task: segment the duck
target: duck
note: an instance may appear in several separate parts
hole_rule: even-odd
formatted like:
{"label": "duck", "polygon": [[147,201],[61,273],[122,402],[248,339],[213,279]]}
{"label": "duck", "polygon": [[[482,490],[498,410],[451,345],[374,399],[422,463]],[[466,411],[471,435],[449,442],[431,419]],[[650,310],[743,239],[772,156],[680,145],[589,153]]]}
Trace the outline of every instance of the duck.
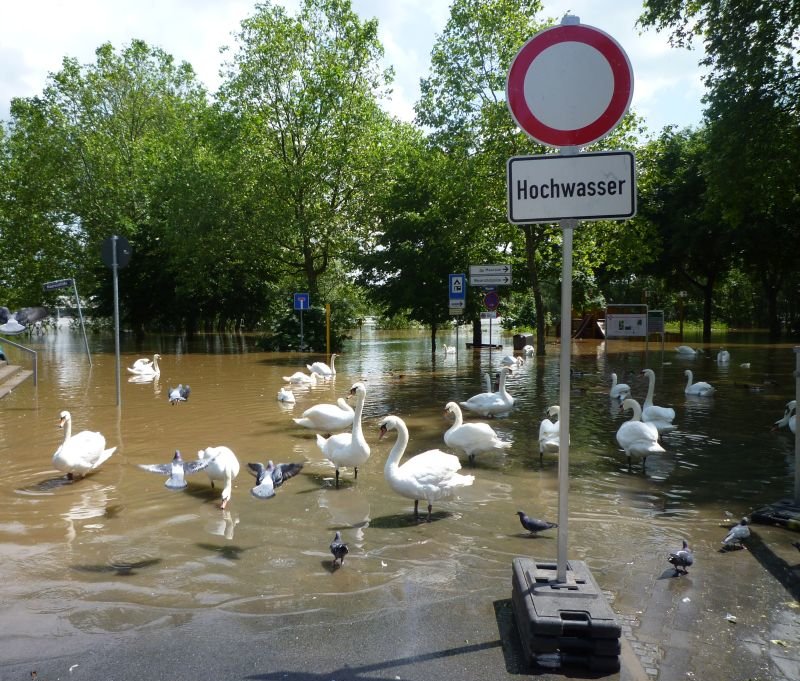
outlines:
{"label": "duck", "polygon": [[630,386],[627,384],[617,382],[618,378],[616,373],[611,373],[611,380],[612,382],[609,394],[611,398],[620,399],[624,399],[630,396],[631,392]]}
{"label": "duck", "polygon": [[715,390],[713,386],[706,382],[693,382],[693,374],[690,369],[686,369],[684,373],[687,378],[687,381],[684,393],[690,395],[705,396],[709,396],[713,394]]}
{"label": "duck", "polygon": [[297,371],[291,375],[282,377],[284,381],[295,385],[315,385],[318,380],[322,380],[318,373],[313,373],[307,374],[301,371]]}
{"label": "duck", "polygon": [[233,481],[238,475],[240,471],[240,464],[234,452],[226,446],[214,446],[198,451],[198,459],[208,462],[205,468],[210,480],[213,489],[216,481],[223,481],[224,485],[221,494],[220,509],[225,509],[231,497]]}
{"label": "duck", "polygon": [[352,426],[354,417],[354,410],[344,398],[338,398],[337,404],[324,403],[315,405],[305,410],[301,417],[292,419],[296,424],[309,429],[326,432],[338,431]]}
{"label": "duck", "polygon": [[133,366],[127,368],[130,373],[142,376],[155,376],[160,375],[160,369],[158,364],[158,360],[161,359],[161,354],[155,353],[152,360],[142,358],[135,361]]}
{"label": "duck", "polygon": [[364,464],[369,458],[371,452],[363,434],[361,421],[366,394],[366,385],[362,382],[357,382],[351,387],[350,394],[355,395],[356,401],[352,424],[352,431],[348,433],[340,433],[326,438],[317,433],[316,441],[324,457],[331,461],[335,467],[335,487],[339,488],[340,468],[345,467],[354,467],[354,479],[357,479],[358,467]]}
{"label": "duck", "polygon": [[721,348],[717,354],[716,360],[718,364],[726,364],[730,362],[731,357],[729,351],[723,348]]}
{"label": "duck", "polygon": [[632,410],[633,414],[630,420],[624,422],[619,428],[616,434],[617,441],[627,455],[629,469],[631,465],[632,456],[636,456],[642,458],[642,467],[645,468],[647,455],[666,452],[658,442],[659,432],[653,424],[641,421],[641,407],[636,399],[626,398],[620,407],[620,411]]}
{"label": "duck", "polygon": [[556,405],[551,405],[546,411],[546,418],[541,421],[539,431],[539,440],[540,462],[542,462],[544,453],[553,454],[558,454],[560,451],[560,427],[557,421],[552,419],[558,419],[560,412],[560,406]]}
{"label": "duck", "polygon": [[693,553],[689,548],[687,540],[682,540],[682,548],[669,554],[667,561],[674,566],[676,576],[680,574],[688,574],[687,568],[693,564]]}
{"label": "duck", "polygon": [[491,417],[504,415],[508,414],[513,409],[514,399],[508,392],[505,386],[506,378],[512,370],[505,366],[501,368],[500,373],[498,392],[494,393],[490,392],[481,393],[473,396],[464,402],[460,402],[461,407],[485,417]]}
{"label": "duck", "polygon": [[642,408],[642,421],[652,423],[660,433],[675,429],[673,422],[676,414],[673,408],[657,406],[653,403],[655,380],[655,373],[652,369],[646,368],[641,371],[648,379],[648,390]]}
{"label": "duck", "polygon": [[85,430],[72,435],[71,416],[69,411],[64,410],[60,414],[59,428],[64,429],[64,440],[53,455],[52,464],[58,470],[66,474],[66,477],[70,480],[83,477],[89,473],[98,469],[115,451],[117,447],[105,448],[106,438],[99,432]]}
{"label": "duck", "polygon": [[453,424],[444,434],[444,442],[449,447],[463,451],[469,458],[470,463],[474,465],[475,456],[480,453],[496,450],[508,449],[512,446],[511,442],[501,440],[493,428],[486,423],[464,423],[461,409],[456,402],[450,401],[445,406],[445,414],[451,414],[454,418]]}
{"label": "duck", "polygon": [[251,493],[255,498],[267,499],[275,496],[275,490],[282,485],[285,481],[298,474],[304,467],[304,463],[280,463],[276,465],[271,459],[266,465],[256,462],[251,462],[247,463],[248,470],[256,479],[256,485],[251,489]]}
{"label": "duck", "polygon": [[310,365],[306,365],[309,372],[323,378],[331,378],[336,375],[335,360],[338,355],[334,353],[330,355],[330,365],[323,362],[315,362]]}
{"label": "duck", "polygon": [[749,521],[747,517],[743,517],[738,524],[732,527],[727,535],[722,541],[722,550],[728,550],[738,548],[744,548],[743,541],[750,537],[751,532],[749,526]]}
{"label": "duck", "polygon": [[451,497],[458,489],[472,485],[475,479],[473,475],[460,475],[461,464],[457,456],[435,449],[422,452],[400,464],[409,440],[409,434],[406,424],[400,416],[390,415],[380,421],[380,440],[384,437],[389,430],[397,431],[397,438],[390,452],[384,467],[384,476],[391,489],[397,494],[414,500],[414,520],[419,521],[418,501],[424,498],[427,502],[427,522],[431,522],[432,502]]}
{"label": "duck", "polygon": [[172,406],[180,402],[187,401],[191,391],[190,385],[179,384],[176,388],[169,388],[168,393],[168,400]]}
{"label": "duck", "polygon": [[675,351],[679,354],[687,356],[695,356],[698,351],[689,346],[685,345],[680,345],[675,348]]}
{"label": "duck", "polygon": [[297,402],[294,394],[291,388],[281,387],[277,394],[277,401],[293,404]]}
{"label": "duck", "polygon": [[175,450],[174,456],[169,463],[159,464],[137,464],[139,468],[146,471],[169,476],[164,485],[169,489],[177,490],[186,488],[188,484],[185,479],[185,476],[200,471],[207,467],[210,462],[210,459],[199,459],[192,461],[184,461],[179,450]]}
{"label": "duck", "polygon": [[788,427],[792,433],[796,433],[796,407],[797,403],[796,400],[792,400],[786,403],[783,417],[774,423],[773,430],[776,430],[783,427]]}

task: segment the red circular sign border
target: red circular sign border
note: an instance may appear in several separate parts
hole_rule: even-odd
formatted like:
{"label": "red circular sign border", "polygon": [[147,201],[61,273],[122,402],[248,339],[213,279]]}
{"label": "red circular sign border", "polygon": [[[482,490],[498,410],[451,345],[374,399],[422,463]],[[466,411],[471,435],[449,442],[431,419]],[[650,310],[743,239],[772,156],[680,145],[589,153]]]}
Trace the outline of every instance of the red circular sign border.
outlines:
{"label": "red circular sign border", "polygon": [[[605,136],[617,125],[628,109],[632,97],[633,87],[632,68],[625,52],[613,38],[599,29],[587,25],[577,24],[573,25],[561,25],[539,32],[524,44],[513,60],[508,74],[506,88],[507,102],[513,118],[528,135],[545,145],[558,147],[587,145]],[[562,42],[580,42],[595,48],[603,55],[611,68],[614,79],[614,91],[606,110],[592,123],[577,130],[561,130],[548,126],[537,119],[529,107],[524,96],[524,80],[533,60],[546,49]]]}

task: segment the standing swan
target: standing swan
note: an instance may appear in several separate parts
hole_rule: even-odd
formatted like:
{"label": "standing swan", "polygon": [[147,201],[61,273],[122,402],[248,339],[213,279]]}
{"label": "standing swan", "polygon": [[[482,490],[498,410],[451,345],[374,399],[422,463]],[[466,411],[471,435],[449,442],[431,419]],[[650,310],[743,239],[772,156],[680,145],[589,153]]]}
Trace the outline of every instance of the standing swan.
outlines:
{"label": "standing swan", "polygon": [[514,399],[507,391],[505,387],[506,378],[512,370],[504,365],[500,370],[500,375],[498,393],[487,392],[472,396],[467,401],[459,403],[461,407],[485,417],[488,417],[508,414],[513,409]]}
{"label": "standing swan", "polygon": [[352,425],[352,433],[340,433],[327,438],[317,434],[317,444],[325,457],[335,465],[335,486],[339,488],[340,467],[354,467],[354,478],[357,479],[358,467],[366,462],[370,455],[370,448],[365,439],[363,434],[361,421],[366,393],[366,387],[364,383],[358,382],[351,387],[350,394],[357,396]]}
{"label": "standing swan", "polygon": [[457,472],[461,467],[458,457],[438,450],[429,450],[413,456],[401,465],[399,463],[408,444],[409,434],[405,422],[399,417],[389,415],[380,422],[380,435],[382,439],[388,430],[397,430],[397,439],[390,452],[384,468],[384,476],[392,490],[404,497],[414,500],[414,520],[419,521],[418,503],[421,498],[427,500],[427,521],[431,522],[432,505],[433,501],[452,496],[458,488],[473,485],[474,475],[462,475]]}
{"label": "standing swan", "polygon": [[463,451],[469,458],[470,463],[474,464],[476,454],[490,451],[510,448],[513,443],[500,440],[492,427],[484,423],[464,423],[461,410],[456,402],[448,402],[445,407],[445,412],[454,415],[454,424],[444,433],[444,441],[447,446]]}
{"label": "standing swan", "polygon": [[641,409],[639,404],[636,400],[629,398],[623,401],[620,410],[633,409],[633,417],[621,425],[616,434],[616,439],[627,455],[629,470],[632,456],[639,456],[642,460],[642,465],[644,470],[647,456],[653,453],[661,453],[665,452],[658,442],[658,432],[654,425],[641,421]]}
{"label": "standing swan", "polygon": [[198,451],[198,459],[204,462],[208,461],[205,470],[208,475],[213,489],[215,481],[224,481],[224,486],[222,491],[220,508],[224,510],[231,496],[233,480],[237,477],[240,471],[240,464],[233,451],[225,446],[217,446]]}
{"label": "standing swan", "polygon": [[655,372],[651,369],[643,369],[641,373],[647,376],[648,380],[648,390],[642,408],[642,421],[654,424],[659,432],[662,432],[674,429],[673,421],[675,417],[675,410],[671,408],[658,406],[653,403],[655,380]]}
{"label": "standing swan", "polygon": [[114,453],[116,447],[105,449],[105,438],[101,433],[85,430],[72,437],[71,420],[71,415],[69,411],[61,411],[59,426],[64,429],[64,440],[53,456],[52,463],[56,469],[66,474],[68,479],[79,478],[96,469]]}
{"label": "standing swan", "polygon": [[330,365],[323,362],[315,362],[310,365],[306,365],[309,372],[316,374],[320,377],[325,378],[331,378],[336,375],[335,364],[335,359],[338,355],[334,353],[330,357]]}
{"label": "standing swan", "polygon": [[616,378],[618,378],[616,373],[612,373],[611,376],[612,384],[609,393],[610,397],[622,400],[630,396],[631,391],[629,385],[624,383],[618,383]]}
{"label": "standing swan", "polygon": [[687,377],[687,381],[685,389],[685,393],[688,395],[708,396],[713,395],[715,388],[706,382],[699,382],[693,383],[693,374],[690,369],[686,369],[684,373]]}

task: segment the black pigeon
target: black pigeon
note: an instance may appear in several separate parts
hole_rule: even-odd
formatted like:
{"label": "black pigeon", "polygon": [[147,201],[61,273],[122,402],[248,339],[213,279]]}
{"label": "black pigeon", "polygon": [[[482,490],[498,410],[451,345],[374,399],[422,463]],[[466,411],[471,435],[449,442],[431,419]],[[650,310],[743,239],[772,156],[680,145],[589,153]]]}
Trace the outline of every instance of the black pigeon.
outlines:
{"label": "black pigeon", "polygon": [[0,332],[9,335],[14,335],[22,332],[30,325],[41,319],[48,317],[50,313],[47,308],[41,307],[28,307],[12,312],[6,307],[0,305]]}
{"label": "black pigeon", "polygon": [[179,402],[188,400],[191,390],[189,385],[184,386],[180,384],[175,388],[170,388],[168,394],[169,403],[173,405]]}
{"label": "black pigeon", "polygon": [[276,465],[270,460],[266,466],[260,463],[247,463],[249,470],[256,478],[256,486],[251,489],[251,494],[258,498],[266,499],[274,496],[276,488],[282,485],[284,481],[296,475],[303,469],[303,463],[280,463]]}
{"label": "black pigeon", "polygon": [[165,474],[169,476],[165,484],[168,489],[182,489],[189,486],[184,477],[189,474],[194,473],[205,468],[211,463],[212,459],[200,459],[192,461],[184,461],[181,456],[180,451],[176,450],[173,458],[170,463],[162,464],[138,464],[139,467],[147,471],[161,474]]}
{"label": "black pigeon", "polygon": [[335,536],[330,545],[330,550],[334,558],[333,563],[334,568],[341,566],[343,563],[344,558],[349,552],[347,545],[341,540],[341,535],[340,531],[336,531]]}
{"label": "black pigeon", "polygon": [[693,564],[693,555],[686,540],[683,540],[682,545],[683,548],[677,551],[669,553],[668,562],[675,567],[675,574],[688,574],[687,568]]}
{"label": "black pigeon", "polygon": [[517,511],[517,514],[523,527],[534,535],[539,532],[553,528],[557,528],[558,524],[543,520],[529,517],[522,511]]}

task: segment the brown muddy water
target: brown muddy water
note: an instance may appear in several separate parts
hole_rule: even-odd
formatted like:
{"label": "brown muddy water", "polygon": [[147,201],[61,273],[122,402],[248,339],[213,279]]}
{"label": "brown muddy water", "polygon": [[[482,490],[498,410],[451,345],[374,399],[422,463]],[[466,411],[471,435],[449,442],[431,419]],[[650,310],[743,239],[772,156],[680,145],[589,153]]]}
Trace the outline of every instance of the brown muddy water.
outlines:
{"label": "brown muddy water", "polygon": [[[247,335],[207,336],[193,342],[160,336],[141,348],[123,342],[121,408],[116,407],[114,339],[91,336],[93,367],[89,366],[80,334],[68,330],[23,340],[40,353],[38,387],[28,380],[0,402],[0,626],[5,650],[34,650],[43,641],[172,625],[199,609],[284,617],[301,612],[363,611],[401,602],[416,585],[455,590],[459,582],[488,585],[510,595],[510,563],[518,555],[556,556],[556,531],[531,539],[519,524],[516,510],[555,521],[558,505],[556,456],[538,460],[538,427],[546,408],[558,400],[558,345],[549,343],[547,356],[530,358],[507,381],[516,402],[511,416],[490,421],[502,439],[514,441],[502,454],[479,454],[472,469],[463,457],[464,471],[476,475],[474,485],[434,505],[433,522],[416,524],[412,518],[413,502],[391,492],[382,470],[395,436],[378,440],[378,421],[392,413],[406,420],[412,437],[406,454],[444,447],[444,404],[484,391],[483,372],[497,371],[513,343],[504,336],[504,350],[465,350],[464,335],[441,336],[439,342],[460,346],[457,355],[431,354],[427,333],[389,333],[364,330],[349,341],[336,362],[337,376],[320,386],[295,391],[297,402],[292,407],[275,399],[284,378],[324,356],[259,352]],[[687,535],[696,553],[715,552],[725,531],[719,523],[792,493],[794,442],[788,431],[769,430],[794,392],[792,345],[769,345],[756,338],[729,339],[730,365],[716,364],[717,342],[689,360],[657,343],[579,341],[573,344],[569,557],[586,561],[603,589],[613,594],[618,587],[616,567],[673,551]],[[313,432],[292,423],[307,407],[343,396],[360,379],[368,386],[362,425],[372,453],[355,482],[346,468],[340,490],[333,487],[333,468],[323,460]],[[665,452],[630,470],[613,436],[626,417],[608,395],[612,371],[643,401],[647,385],[639,371],[647,365],[656,371],[656,404],[675,407],[677,430],[662,436]],[[189,477],[189,489],[173,492],[164,487],[165,478],[141,470],[136,464],[167,463],[177,448],[191,459],[201,447],[228,445],[243,465],[226,510],[219,509],[219,486],[213,490],[204,471]],[[63,435],[57,424],[64,408],[72,413],[73,431],[98,430],[117,451],[94,475],[68,482],[50,464]],[[253,498],[247,461],[304,462],[303,473],[285,483],[269,501]],[[159,380],[131,383],[126,369],[136,358],[161,353]],[[685,368],[717,388],[711,399],[685,396]],[[328,545],[338,529],[351,549],[342,569],[332,572]],[[179,382],[192,386],[189,401],[171,407],[166,393]],[[4,346],[13,363],[27,362],[14,348]]]}

